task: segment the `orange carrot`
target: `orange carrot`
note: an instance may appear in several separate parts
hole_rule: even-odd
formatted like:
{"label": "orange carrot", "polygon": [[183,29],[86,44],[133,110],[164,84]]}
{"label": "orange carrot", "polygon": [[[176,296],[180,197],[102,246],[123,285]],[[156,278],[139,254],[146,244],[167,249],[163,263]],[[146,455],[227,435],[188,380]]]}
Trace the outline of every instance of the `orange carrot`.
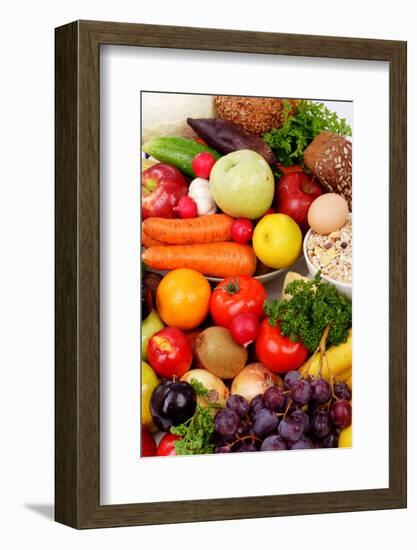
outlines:
{"label": "orange carrot", "polygon": [[159,270],[171,270],[179,268],[188,268],[193,269],[207,276],[224,277],[231,275],[253,275],[256,267],[256,258],[253,249],[250,245],[239,244],[234,242],[223,242],[221,243],[212,243],[185,245],[157,246],[146,249],[142,256],[143,260],[148,267]]}
{"label": "orange carrot", "polygon": [[149,218],[143,221],[142,225],[143,231],[147,236],[159,241],[166,243],[180,245],[222,242],[231,240],[231,229],[234,219],[225,214],[212,214],[194,218],[182,219]]}
{"label": "orange carrot", "polygon": [[146,235],[142,229],[142,246],[146,247],[147,248],[154,246],[159,246],[167,244],[167,243],[162,242],[152,238]]}

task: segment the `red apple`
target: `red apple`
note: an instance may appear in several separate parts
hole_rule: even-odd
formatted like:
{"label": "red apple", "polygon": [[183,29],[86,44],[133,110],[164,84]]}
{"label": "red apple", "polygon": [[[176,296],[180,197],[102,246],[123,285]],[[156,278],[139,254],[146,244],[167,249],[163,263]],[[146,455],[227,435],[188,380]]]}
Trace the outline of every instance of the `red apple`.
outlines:
{"label": "red apple", "polygon": [[151,217],[173,218],[177,217],[174,207],[177,205],[180,198],[188,194],[188,187],[186,179],[178,169],[170,164],[158,163],[143,171],[142,176],[142,220]]}
{"label": "red apple", "polygon": [[307,215],[310,206],[313,201],[324,192],[322,188],[315,178],[302,172],[295,172],[284,175],[279,181],[276,192],[276,203],[277,211],[287,215],[297,222],[303,232],[308,229]]}
{"label": "red apple", "polygon": [[302,166],[300,165],[292,165],[286,166],[282,164],[278,163],[277,162],[277,167],[280,172],[284,175],[291,173],[298,172],[303,172]]}

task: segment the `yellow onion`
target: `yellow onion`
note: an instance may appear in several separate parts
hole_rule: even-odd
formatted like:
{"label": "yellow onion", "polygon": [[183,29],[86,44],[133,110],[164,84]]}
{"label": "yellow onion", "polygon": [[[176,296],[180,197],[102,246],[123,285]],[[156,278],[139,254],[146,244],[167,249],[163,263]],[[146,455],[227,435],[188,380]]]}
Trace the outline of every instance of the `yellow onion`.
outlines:
{"label": "yellow onion", "polygon": [[[194,379],[201,383],[208,391],[209,393],[207,397],[209,402],[217,403],[224,407],[226,406],[226,402],[230,394],[229,390],[220,378],[207,370],[198,368],[190,370],[183,375],[180,380],[190,383],[192,379]],[[196,401],[202,406],[207,406],[207,400],[198,396]]]}
{"label": "yellow onion", "polygon": [[283,383],[280,377],[270,371],[261,363],[251,363],[242,369],[234,379],[231,388],[231,394],[241,395],[243,397],[250,403],[255,396],[262,394],[271,386],[277,385],[283,388]]}

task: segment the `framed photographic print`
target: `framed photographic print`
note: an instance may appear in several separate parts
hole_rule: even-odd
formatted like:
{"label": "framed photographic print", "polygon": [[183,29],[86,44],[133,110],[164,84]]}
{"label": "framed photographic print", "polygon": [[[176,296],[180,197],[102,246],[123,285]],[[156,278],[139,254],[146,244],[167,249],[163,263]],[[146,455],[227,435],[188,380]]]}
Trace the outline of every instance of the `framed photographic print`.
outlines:
{"label": "framed photographic print", "polygon": [[56,520],[76,529],[397,508],[406,507],[406,42],[84,21],[76,21],[56,30]]}

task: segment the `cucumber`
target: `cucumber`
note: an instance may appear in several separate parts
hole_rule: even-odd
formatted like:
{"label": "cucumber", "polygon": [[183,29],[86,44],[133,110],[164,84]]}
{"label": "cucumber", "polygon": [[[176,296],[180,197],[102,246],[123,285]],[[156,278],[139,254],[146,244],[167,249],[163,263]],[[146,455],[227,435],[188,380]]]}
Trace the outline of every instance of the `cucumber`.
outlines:
{"label": "cucumber", "polygon": [[190,138],[165,136],[152,139],[147,142],[142,146],[142,150],[149,155],[161,162],[168,163],[174,165],[189,177],[195,177],[192,167],[192,162],[195,156],[201,152],[208,152],[213,155],[217,161],[221,156],[218,152]]}

